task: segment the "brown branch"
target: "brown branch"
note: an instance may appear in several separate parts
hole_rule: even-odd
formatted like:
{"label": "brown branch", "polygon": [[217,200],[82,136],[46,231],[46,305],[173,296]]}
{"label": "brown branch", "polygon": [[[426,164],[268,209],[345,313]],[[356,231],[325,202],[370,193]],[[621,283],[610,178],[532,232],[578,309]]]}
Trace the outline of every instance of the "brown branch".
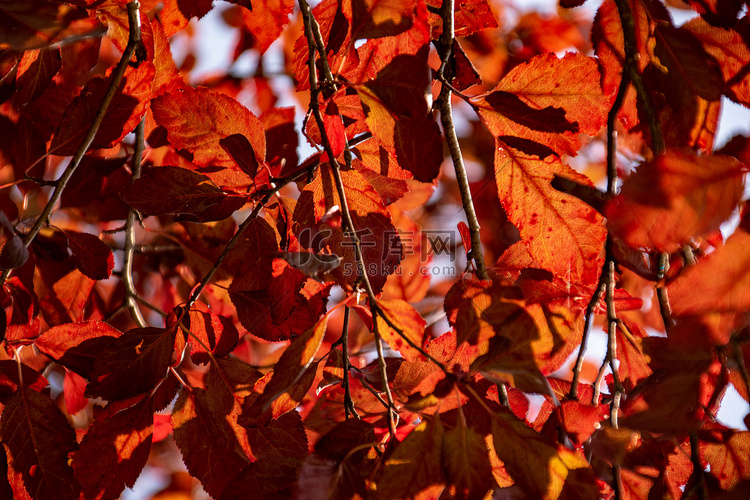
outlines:
{"label": "brown branch", "polygon": [[[318,99],[321,91],[318,81],[315,60],[315,53],[317,49],[324,73],[324,86],[332,90],[337,89],[328,65],[324,46],[318,25],[306,0],[299,0],[309,51],[308,65],[311,94],[310,99],[310,106],[319,128],[324,149],[329,159],[341,208],[344,228],[353,240],[358,271],[360,281],[366,291],[373,318],[373,327],[377,351],[383,379],[384,389],[387,397],[389,429],[392,437],[395,437],[396,426],[395,421],[396,411],[389,385],[381,341],[377,326],[377,313],[376,298],[369,279],[360,240],[350,212],[344,184],[339,170],[337,161],[327,134]],[[347,141],[344,153],[347,165],[351,166],[352,154]]]}
{"label": "brown branch", "polygon": [[674,322],[671,316],[671,309],[667,290],[664,284],[665,275],[669,265],[669,253],[660,253],[658,264],[657,278],[659,282],[656,287],[656,291],[660,312],[666,332],[670,330],[674,324]]}
{"label": "brown branch", "polygon": [[[122,277],[125,287],[125,297],[124,301],[134,321],[141,328],[145,328],[147,324],[134,297],[137,295],[132,272],[134,252],[136,243],[135,232],[135,223],[138,217],[137,211],[131,208],[128,212],[125,228],[125,241],[122,273]],[[135,130],[135,140],[132,164],[132,180],[133,182],[139,178],[141,174],[141,165],[144,146],[144,140],[145,118],[140,121]]]}
{"label": "brown branch", "polygon": [[664,153],[666,149],[664,138],[655,108],[638,68],[639,53],[638,55],[634,17],[627,0],[615,0],[621,22],[623,34],[625,57],[623,76],[627,72],[635,88],[647,120],[652,139],[654,151],[656,155]]}
{"label": "brown branch", "polygon": [[[94,139],[104,119],[110,104],[118,90],[125,72],[132,57],[141,43],[140,17],[139,13],[140,3],[135,0],[127,4],[129,28],[129,39],[121,58],[112,74],[109,87],[90,127],[81,143],[60,178],[56,181],[56,185],[46,205],[30,230],[26,235],[23,242],[26,247],[30,245],[43,227],[49,222],[49,218],[55,206],[60,198],[70,179],[80,164],[83,158]],[[5,282],[11,271],[6,269],[0,276],[0,285]]]}
{"label": "brown branch", "polygon": [[350,308],[348,306],[344,306],[344,317],[341,337],[339,341],[342,345],[343,367],[342,385],[344,389],[344,401],[345,419],[349,420],[351,413],[359,419],[359,416],[355,409],[351,395],[349,375],[349,371],[351,366],[349,359],[349,340],[348,336],[349,330]]}
{"label": "brown branch", "polygon": [[[607,192],[601,197],[601,204],[615,196],[617,187],[617,138],[615,126],[618,113],[623,103],[628,85],[628,77],[623,74],[612,108],[608,111],[607,126],[607,145],[606,149],[607,173]],[[591,325],[591,318],[607,286],[608,272],[610,264],[609,256],[614,258],[608,250],[611,244],[608,236],[605,245],[605,260],[596,290],[588,304],[584,319],[584,330],[581,343],[573,372],[573,376],[568,397],[572,399],[578,399],[578,386]],[[598,195],[599,190],[595,190]]]}
{"label": "brown branch", "polygon": [[735,336],[732,340],[734,351],[734,358],[739,370],[742,379],[745,387],[746,394],[750,395],[750,375],[748,371],[747,367],[744,361],[744,357],[736,337]]}
{"label": "brown branch", "polygon": [[[442,125],[453,163],[460,192],[464,211],[466,215],[472,243],[471,256],[475,264],[478,278],[486,281],[489,277],[484,260],[480,232],[480,226],[474,207],[471,192],[465,167],[453,120],[451,101],[452,91],[447,85],[443,85],[437,101],[440,112]],[[450,63],[455,36],[454,25],[454,0],[443,0],[441,11],[443,30],[440,39],[443,53],[441,67],[439,73],[443,79],[447,80],[444,74]]]}

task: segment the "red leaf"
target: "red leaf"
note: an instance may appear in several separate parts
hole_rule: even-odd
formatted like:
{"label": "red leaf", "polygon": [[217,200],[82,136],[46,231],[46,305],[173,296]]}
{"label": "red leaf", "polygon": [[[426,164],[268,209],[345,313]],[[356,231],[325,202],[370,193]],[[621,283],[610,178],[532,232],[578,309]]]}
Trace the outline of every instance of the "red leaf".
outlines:
{"label": "red leaf", "polygon": [[[355,229],[358,233],[370,282],[377,293],[381,290],[388,275],[395,271],[402,257],[402,248],[398,233],[393,226],[390,215],[376,191],[364,179],[362,175],[355,171],[340,171],[341,177],[346,191],[348,203]],[[295,208],[293,218],[298,224],[296,231],[301,247],[312,249],[315,254],[325,249],[327,253],[341,257],[343,263],[330,274],[350,287],[359,279],[359,272],[353,240],[340,229],[334,229],[320,220],[333,207],[342,207],[331,169],[322,165],[313,181],[305,187]]]}
{"label": "red leaf", "polygon": [[74,264],[84,275],[93,280],[104,280],[111,276],[114,265],[114,257],[111,249],[96,236],[86,233],[81,233],[73,231],[65,231]]}
{"label": "red leaf", "polygon": [[166,378],[168,367],[171,366],[177,330],[173,327],[168,329],[149,327],[130,330],[110,343],[105,351],[101,353],[95,361],[91,372],[87,393],[91,397],[100,397],[109,401],[124,400],[153,389],[158,382]]}
{"label": "red leaf", "polygon": [[700,156],[678,151],[670,151],[641,166],[625,182],[619,195],[609,202],[605,209],[609,228],[613,235],[623,239],[630,248],[653,249],[662,252],[674,252],[683,244],[717,230],[737,206],[742,196],[743,188],[742,180],[747,167],[731,157],[720,155]]}
{"label": "red leaf", "polygon": [[411,28],[413,20],[416,1],[412,0],[352,0],[352,20],[351,31],[353,40],[378,38],[397,35]]}
{"label": "red leaf", "polygon": [[[400,352],[405,360],[414,360],[421,356],[420,352],[409,344],[403,337],[407,338],[418,347],[422,347],[425,331],[425,321],[419,313],[409,304],[402,300],[378,300],[377,306],[387,319],[382,318],[380,314],[376,315],[379,334],[393,350]],[[393,328],[391,324],[400,330],[400,333]]]}
{"label": "red leaf", "polygon": [[467,427],[465,422],[459,418],[458,425],[444,433],[442,447],[443,462],[448,483],[456,487],[456,498],[483,498],[491,487],[493,482],[487,447],[484,438],[474,430]]}
{"label": "red leaf", "polygon": [[395,155],[401,168],[410,171],[418,181],[432,182],[438,174],[443,157],[439,130],[429,113],[429,107],[426,98],[430,82],[427,67],[427,50],[421,50],[415,55],[401,55],[396,57],[377,74],[376,78],[357,88],[366,116],[367,123],[370,130],[386,150]]}
{"label": "red leaf", "polygon": [[[540,55],[510,71],[491,93],[472,101],[479,115],[491,133],[511,146],[521,149],[512,139],[517,138],[530,143],[523,151],[530,153],[539,147],[533,143],[540,144],[559,155],[564,153],[575,155],[581,145],[579,137],[581,133],[595,135],[604,124],[612,96],[603,95],[600,83],[599,68],[596,60],[578,53],[569,53],[560,60],[553,54]],[[550,153],[540,153],[539,157],[545,157]]]}
{"label": "red leaf", "polygon": [[77,269],[73,269],[54,284],[48,296],[41,301],[41,309],[48,324],[55,325],[69,322],[80,321],[84,319],[84,312],[92,293],[95,281],[86,276]]}
{"label": "red leaf", "polygon": [[263,411],[301,377],[312,362],[322,342],[326,330],[327,316],[317,322],[315,326],[294,340],[284,352],[274,367],[273,376],[266,386],[261,396],[257,398],[245,412],[251,418]]}
{"label": "red leaf", "polygon": [[252,178],[256,176],[258,168],[258,163],[251,145],[246,137],[240,134],[233,134],[220,140],[219,144],[232,158],[235,161],[242,171]]}
{"label": "red leaf", "polygon": [[86,384],[86,380],[76,373],[66,368],[63,386],[66,409],[67,413],[72,416],[85,408],[88,403],[88,399],[84,395]]}
{"label": "red leaf", "polygon": [[167,129],[169,142],[176,148],[188,150],[193,155],[192,162],[201,167],[211,166],[216,167],[235,168],[235,162],[231,157],[219,144],[220,140],[235,134],[240,134],[246,137],[251,146],[258,164],[263,164],[266,155],[265,134],[261,123],[250,111],[235,100],[223,94],[213,93],[202,87],[194,88],[179,86],[152,101],[152,108],[156,121]]}
{"label": "red leaf", "polygon": [[727,429],[723,432],[715,431],[711,432],[707,431],[702,432],[699,436],[701,440],[700,445],[701,458],[709,464],[710,474],[718,480],[720,487],[724,490],[730,490],[741,481],[750,478],[750,458],[746,452],[750,444],[750,432],[741,432]]}
{"label": "red leaf", "polygon": [[124,201],[137,210],[147,215],[177,214],[181,220],[203,222],[226,219],[245,204],[246,196],[228,194],[223,191],[207,177],[196,172],[176,167],[153,167],[148,169],[144,175],[123,191],[121,195]]}
{"label": "red leaf", "polygon": [[40,95],[45,90],[62,66],[60,50],[56,48],[52,49],[48,49],[32,50],[24,52],[20,62],[16,79],[16,98],[17,102],[25,104],[31,101]]}
{"label": "red leaf", "polygon": [[17,276],[12,276],[4,283],[0,295],[1,302],[4,309],[4,318],[5,322],[4,339],[8,341],[19,340],[36,337],[40,331],[40,323],[38,318],[39,302],[33,291],[29,291],[23,283]]}
{"label": "red leaf", "polygon": [[83,488],[84,499],[111,500],[119,498],[125,487],[132,488],[146,463],[151,448],[153,425],[153,410],[150,398],[145,398],[137,403],[112,415],[103,415],[93,423],[84,436],[79,449],[73,456],[72,464],[75,474]]}
{"label": "red leaf", "polygon": [[[433,418],[424,420],[408,434],[404,441],[400,443],[386,461],[381,478],[376,481],[378,494],[385,498],[413,498],[431,496],[437,498],[445,487],[445,474],[442,461],[445,430],[437,415]],[[459,460],[448,455],[447,460]],[[460,451],[456,449],[447,451]]]}
{"label": "red leaf", "polygon": [[323,107],[324,111],[323,116],[324,127],[335,158],[342,154],[345,148],[346,137],[342,120],[339,114],[338,108],[333,100],[328,100]]}
{"label": "red leaf", "polygon": [[203,345],[197,342],[192,336],[188,338],[191,358],[194,362],[205,364],[210,360],[204,347],[209,347],[216,357],[225,357],[235,348],[239,339],[239,333],[230,318],[213,313],[202,302],[196,302],[189,312],[190,332],[198,338]]}
{"label": "red leaf", "polygon": [[714,312],[735,312],[746,311],[750,306],[750,239],[749,226],[746,221],[727,239],[726,243],[711,254],[700,261],[697,265],[686,268],[667,288],[674,316],[691,316]]}
{"label": "red leaf", "polygon": [[[252,36],[253,43],[252,47],[262,55],[279,36],[284,28],[289,22],[294,6],[294,0],[253,0],[251,9],[242,8],[242,25]],[[245,5],[245,1],[232,2],[249,8],[250,1]]]}
{"label": "red leaf", "polygon": [[[91,145],[91,149],[110,147],[131,132],[144,116],[150,100],[154,75],[154,66],[148,62],[143,62],[136,68],[128,67],[116,94],[107,110],[105,117]],[[94,118],[103,100],[111,81],[111,77],[100,77],[89,81],[79,95],[69,105],[50,144],[50,152],[62,156],[71,156],[78,149]]]}
{"label": "red leaf", "polygon": [[8,480],[13,488],[14,498],[28,500],[39,498],[57,498],[63,500],[79,500],[80,487],[69,464],[68,454],[77,449],[75,434],[54,402],[47,396],[22,385],[5,405],[0,422],[0,434],[8,456]]}
{"label": "red leaf", "polygon": [[222,431],[219,426],[223,419],[217,419],[212,413],[207,401],[207,393],[199,388],[191,390],[183,390],[172,411],[172,423],[175,441],[182,453],[183,460],[190,474],[199,479],[203,487],[211,496],[218,498],[231,481],[249,462],[246,456],[237,451],[234,435],[230,441]]}

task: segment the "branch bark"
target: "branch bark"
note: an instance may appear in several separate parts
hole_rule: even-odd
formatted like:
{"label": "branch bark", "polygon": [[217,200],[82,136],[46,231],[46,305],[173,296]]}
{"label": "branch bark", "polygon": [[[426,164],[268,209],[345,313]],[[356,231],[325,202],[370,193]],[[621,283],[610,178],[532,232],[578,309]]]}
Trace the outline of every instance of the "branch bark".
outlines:
{"label": "branch bark", "polygon": [[[471,256],[475,264],[478,278],[486,281],[489,277],[484,260],[480,232],[480,226],[473,203],[471,192],[465,167],[453,120],[451,101],[452,90],[449,85],[443,84],[437,102],[441,117],[441,122],[454,166],[464,211],[466,215],[472,243]],[[440,40],[443,52],[439,77],[444,81],[449,79],[445,74],[446,69],[450,67],[450,61],[453,56],[452,49],[455,40],[454,13],[454,0],[442,0],[441,14],[443,29]]]}

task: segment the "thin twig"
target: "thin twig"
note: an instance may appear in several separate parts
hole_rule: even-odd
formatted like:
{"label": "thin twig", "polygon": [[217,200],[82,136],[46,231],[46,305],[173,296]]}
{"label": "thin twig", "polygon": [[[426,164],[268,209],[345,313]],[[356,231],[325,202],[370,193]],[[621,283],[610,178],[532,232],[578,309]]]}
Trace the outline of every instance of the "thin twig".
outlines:
{"label": "thin twig", "polygon": [[740,374],[744,383],[746,393],[750,398],[750,375],[748,371],[747,367],[744,361],[744,357],[736,338],[735,336],[732,340],[734,350],[734,354],[735,362],[737,363]]}
{"label": "thin twig", "polygon": [[[325,49],[319,27],[306,0],[299,0],[300,7],[305,28],[305,35],[308,41],[309,56],[308,60],[309,80],[311,92],[310,101],[310,106],[319,128],[324,149],[330,162],[338,196],[345,230],[353,240],[360,281],[364,287],[367,294],[373,318],[373,326],[375,339],[388,406],[388,416],[390,434],[395,437],[395,425],[396,411],[389,385],[380,337],[377,327],[377,313],[376,298],[370,282],[360,240],[350,212],[344,184],[339,170],[337,161],[327,134],[318,99],[321,91],[318,81],[316,69],[316,48],[323,68],[324,78],[324,84],[328,89],[335,90],[336,85],[327,62]],[[351,163],[351,151],[347,145],[345,149],[345,157],[347,164]]]}
{"label": "thin twig", "polygon": [[[573,370],[571,385],[568,395],[570,399],[578,400],[578,389],[581,371],[582,371],[585,353],[586,351],[593,313],[601,298],[605,289],[605,278],[606,274],[603,267],[595,292],[592,296],[588,304],[584,318],[584,329],[581,344],[579,347],[577,358]],[[605,268],[607,263],[605,261]]]}
{"label": "thin twig", "polygon": [[[52,212],[72,176],[78,167],[93,141],[104,119],[108,109],[119,88],[124,74],[133,55],[141,42],[140,17],[139,9],[140,5],[137,0],[133,0],[127,4],[129,27],[129,39],[122,56],[112,74],[109,87],[89,129],[65,170],[57,182],[48,202],[30,230],[26,235],[23,242],[28,248],[40,231],[48,222]],[[6,269],[0,276],[0,285],[5,282],[11,271]]]}
{"label": "thin twig", "polygon": [[[125,286],[125,303],[133,319],[140,328],[145,328],[147,324],[134,297],[137,295],[132,272],[134,252],[136,243],[135,232],[135,223],[138,217],[137,211],[131,208],[128,213],[125,226],[125,237],[124,252],[122,274],[122,279]],[[132,162],[132,175],[131,177],[133,182],[139,178],[141,174],[141,168],[142,156],[144,148],[144,138],[145,118],[140,121],[135,130],[135,140],[133,157]]]}
{"label": "thin twig", "polygon": [[348,336],[350,313],[350,309],[348,306],[344,306],[344,315],[342,333],[340,341],[342,345],[343,367],[342,385],[344,389],[344,399],[345,419],[349,419],[351,414],[353,414],[358,418],[359,418],[352,400],[350,387],[349,372],[351,366],[349,358],[349,340]]}
{"label": "thin twig", "polygon": [[[617,138],[615,126],[617,115],[622,105],[628,86],[628,77],[624,72],[612,107],[608,112],[607,127],[607,151],[606,155],[607,167],[607,186],[606,199],[610,199],[615,196],[617,187]],[[609,264],[609,260],[605,259],[596,290],[588,304],[584,319],[584,330],[581,343],[575,365],[568,398],[578,399],[578,387],[591,325],[591,318],[606,288]]]}
{"label": "thin twig", "polygon": [[631,9],[627,0],[615,0],[621,22],[623,34],[625,57],[623,73],[627,72],[635,88],[647,120],[653,144],[654,152],[657,155],[664,153],[666,149],[664,138],[655,108],[638,68],[639,57],[636,38],[635,23]]}
{"label": "thin twig", "polygon": [[668,268],[669,260],[669,254],[665,252],[659,255],[657,276],[658,282],[656,289],[657,297],[661,314],[666,332],[668,332],[674,324],[671,314],[671,309],[667,290],[664,284],[665,274]]}
{"label": "thin twig", "polygon": [[[480,232],[480,226],[474,207],[466,169],[464,163],[453,120],[451,101],[452,90],[449,86],[443,85],[437,101],[440,112],[442,125],[453,163],[460,192],[464,211],[466,215],[471,237],[472,247],[470,256],[475,264],[478,278],[486,281],[489,277],[484,260]],[[449,68],[455,36],[454,25],[454,0],[443,0],[441,12],[443,31],[439,40],[443,50],[441,68],[441,74],[446,81],[451,75],[444,75],[445,71]]]}

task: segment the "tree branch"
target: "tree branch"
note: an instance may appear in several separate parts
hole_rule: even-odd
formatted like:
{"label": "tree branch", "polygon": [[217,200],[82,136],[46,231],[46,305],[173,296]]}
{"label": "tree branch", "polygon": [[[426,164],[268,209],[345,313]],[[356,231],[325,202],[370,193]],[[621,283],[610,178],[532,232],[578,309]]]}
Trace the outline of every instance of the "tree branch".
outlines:
{"label": "tree branch", "polygon": [[[344,184],[339,170],[337,161],[327,134],[318,99],[321,91],[318,81],[315,54],[317,49],[323,70],[325,87],[335,91],[336,85],[327,62],[325,49],[318,25],[306,0],[299,0],[300,7],[305,28],[305,35],[308,41],[309,56],[308,60],[309,80],[311,92],[310,105],[320,131],[323,147],[329,159],[341,207],[344,229],[353,240],[360,282],[365,288],[373,319],[373,328],[388,406],[389,418],[389,428],[391,435],[395,437],[395,407],[389,386],[386,368],[377,321],[378,310],[375,295],[369,279],[360,240],[357,234],[349,208]],[[347,141],[344,153],[347,166],[351,166],[352,154]]]}
{"label": "tree branch", "polygon": [[664,138],[655,108],[638,69],[639,54],[638,53],[633,14],[627,0],[615,0],[621,22],[623,34],[625,57],[623,76],[627,72],[635,88],[647,119],[652,139],[654,151],[656,155],[664,153],[666,149]]}
{"label": "tree branch", "polygon": [[[131,208],[128,213],[125,228],[125,241],[122,273],[122,277],[125,287],[125,297],[124,301],[138,327],[143,328],[147,326],[146,322],[135,299],[137,295],[133,278],[132,270],[134,253],[136,244],[135,231],[135,223],[138,217],[137,211]],[[144,138],[145,118],[140,121],[135,130],[135,140],[133,157],[132,162],[132,182],[140,178],[141,173],[141,168],[142,156],[144,148]]]}
{"label": "tree branch", "polygon": [[[480,232],[480,226],[474,207],[471,192],[465,167],[453,120],[451,101],[452,92],[448,85],[443,85],[437,101],[440,110],[441,122],[454,166],[464,211],[466,215],[472,243],[471,256],[475,264],[478,278],[485,281],[489,278],[484,260]],[[443,52],[440,73],[443,77],[453,55],[452,50],[455,38],[454,23],[454,0],[443,0],[441,11],[443,30],[440,40]]]}

